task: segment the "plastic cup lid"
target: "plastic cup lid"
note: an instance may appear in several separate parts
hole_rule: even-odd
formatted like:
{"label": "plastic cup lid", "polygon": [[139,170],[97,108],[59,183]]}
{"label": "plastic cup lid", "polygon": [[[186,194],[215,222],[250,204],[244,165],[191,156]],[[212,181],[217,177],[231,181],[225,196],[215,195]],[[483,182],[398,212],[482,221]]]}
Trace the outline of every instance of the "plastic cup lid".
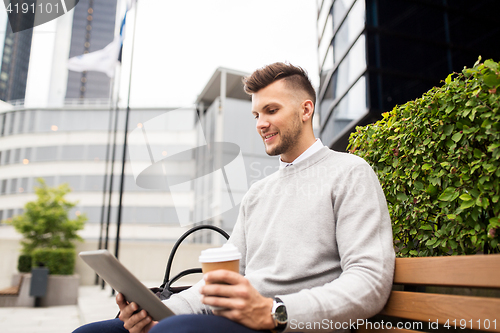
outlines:
{"label": "plastic cup lid", "polygon": [[232,244],[226,244],[219,248],[212,248],[202,251],[199,257],[199,261],[202,263],[222,262],[226,261],[239,260],[241,259],[241,254],[237,248]]}

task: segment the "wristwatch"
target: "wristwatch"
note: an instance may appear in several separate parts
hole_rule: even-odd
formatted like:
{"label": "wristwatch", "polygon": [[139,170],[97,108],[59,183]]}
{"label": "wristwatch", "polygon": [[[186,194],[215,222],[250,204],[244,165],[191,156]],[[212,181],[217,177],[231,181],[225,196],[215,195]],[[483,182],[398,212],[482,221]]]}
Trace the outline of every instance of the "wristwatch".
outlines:
{"label": "wristwatch", "polygon": [[285,329],[287,325],[288,320],[287,313],[285,305],[281,299],[277,297],[275,297],[273,301],[273,305],[271,313],[273,319],[275,324],[275,328],[270,332],[275,333],[283,332]]}

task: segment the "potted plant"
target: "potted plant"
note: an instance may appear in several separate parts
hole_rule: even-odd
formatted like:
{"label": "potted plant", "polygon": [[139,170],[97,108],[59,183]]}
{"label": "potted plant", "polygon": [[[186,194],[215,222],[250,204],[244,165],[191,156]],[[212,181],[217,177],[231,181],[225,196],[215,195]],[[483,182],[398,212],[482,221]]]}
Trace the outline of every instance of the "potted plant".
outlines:
{"label": "potted plant", "polygon": [[74,219],[68,218],[69,211],[77,204],[66,201],[65,196],[71,190],[67,184],[63,184],[57,187],[48,187],[43,179],[38,179],[39,186],[35,188],[36,200],[26,203],[23,214],[14,217],[11,222],[17,231],[23,235],[22,250],[18,263],[19,272],[30,272],[32,267],[45,266],[49,271],[49,279],[47,289],[47,295],[42,302],[42,305],[61,305],[76,304],[79,281],[78,276],[73,275],[76,255],[74,241],[83,239],[76,233],[82,229],[87,218],[84,214],[79,215]]}

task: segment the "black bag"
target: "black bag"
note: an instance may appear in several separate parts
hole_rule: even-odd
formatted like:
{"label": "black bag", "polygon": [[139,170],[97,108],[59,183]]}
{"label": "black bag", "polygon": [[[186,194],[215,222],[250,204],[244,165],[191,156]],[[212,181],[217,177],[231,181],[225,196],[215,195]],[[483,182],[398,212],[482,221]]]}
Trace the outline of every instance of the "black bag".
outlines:
{"label": "black bag", "polygon": [[[217,232],[223,236],[228,240],[230,235],[220,228],[212,225],[200,225],[192,228],[185,232],[176,242],[173,247],[167,262],[166,271],[164,277],[163,284],[159,287],[154,287],[149,289],[161,300],[169,299],[172,294],[178,293],[186,289],[190,288],[190,286],[186,286],[172,287],[172,284],[184,276],[191,274],[202,273],[201,268],[193,268],[185,270],[175,275],[172,279],[168,278],[170,277],[171,268],[175,254],[178,248],[184,240],[186,238],[191,234],[199,230],[205,229],[209,229]],[[115,318],[119,318],[120,312],[119,311]]]}
{"label": "black bag", "polygon": [[201,268],[193,268],[185,270],[179,273],[170,279],[171,268],[175,254],[178,248],[184,240],[186,238],[191,234],[199,230],[205,229],[209,229],[217,232],[223,236],[228,240],[230,235],[220,228],[212,225],[200,225],[194,227],[190,229],[181,236],[176,242],[173,247],[167,262],[166,270],[163,282],[160,287],[154,288],[149,289],[158,296],[162,300],[168,299],[173,294],[178,293],[186,289],[190,288],[190,286],[184,286],[172,287],[172,284],[181,278],[187,275],[194,274],[202,272]]}

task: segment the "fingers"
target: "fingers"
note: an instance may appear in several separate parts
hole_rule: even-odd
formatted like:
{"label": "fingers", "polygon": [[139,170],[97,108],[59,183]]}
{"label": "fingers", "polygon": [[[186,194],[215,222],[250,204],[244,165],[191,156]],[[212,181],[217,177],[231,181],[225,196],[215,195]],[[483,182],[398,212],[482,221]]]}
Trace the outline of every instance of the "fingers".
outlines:
{"label": "fingers", "polygon": [[245,300],[238,298],[230,298],[214,296],[202,296],[202,303],[223,309],[224,310],[217,310],[221,312],[226,312],[233,309],[237,310],[241,310],[245,309],[245,304],[246,304]]}
{"label": "fingers", "polygon": [[238,298],[247,299],[249,296],[249,288],[244,284],[233,285],[217,284],[211,284],[200,287],[200,293],[205,296],[213,296],[233,298]]}
{"label": "fingers", "polygon": [[228,284],[233,285],[246,281],[243,276],[238,273],[233,272],[228,270],[215,270],[217,271],[213,271],[206,273],[203,277],[204,279],[207,284],[214,283],[218,283],[223,282]]}
{"label": "fingers", "polygon": [[[124,328],[128,330],[131,333],[137,333],[141,332],[144,328],[146,326],[152,322],[152,318],[149,316],[145,310],[142,310],[137,313],[127,316],[122,313],[120,314],[119,319],[124,322]],[[133,308],[130,305],[129,308]],[[133,303],[132,304],[137,305]]]}
{"label": "fingers", "polygon": [[120,309],[120,311],[128,305],[128,303],[125,298],[123,294],[119,293],[118,293],[115,299],[116,302]]}

